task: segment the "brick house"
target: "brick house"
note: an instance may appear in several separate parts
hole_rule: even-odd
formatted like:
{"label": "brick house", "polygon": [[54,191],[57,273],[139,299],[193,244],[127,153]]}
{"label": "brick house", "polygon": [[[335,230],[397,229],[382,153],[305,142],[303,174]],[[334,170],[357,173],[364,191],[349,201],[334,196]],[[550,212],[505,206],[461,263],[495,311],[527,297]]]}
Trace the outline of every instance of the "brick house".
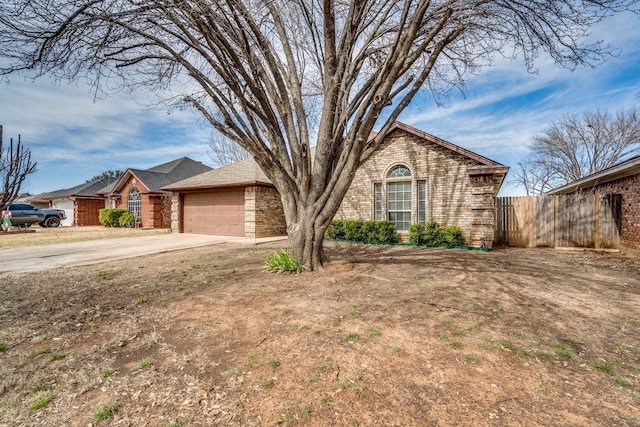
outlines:
{"label": "brick house", "polygon": [[[395,222],[401,234],[406,234],[410,223],[436,221],[443,225],[457,225],[461,227],[469,245],[491,247],[494,233],[494,200],[507,172],[507,167],[448,142],[401,123],[396,123],[388,134],[386,141],[374,156],[360,167],[335,219],[378,220],[387,219]],[[252,159],[247,159],[162,188],[173,192],[172,213],[172,230],[180,232],[236,235],[250,237],[261,237],[286,234],[286,226],[280,198],[273,185]]]}
{"label": "brick house", "polygon": [[184,157],[145,170],[135,169],[127,169],[125,172],[109,191],[101,191],[100,194],[107,199],[107,203],[110,207],[127,209],[138,217],[140,226],[144,228],[169,228],[171,224],[171,193],[160,189],[162,187],[173,183],[211,170],[211,168],[199,162]]}
{"label": "brick house", "polygon": [[605,195],[618,194],[622,195],[620,231],[620,246],[629,249],[640,250],[640,154],[630,159],[608,168],[557,188],[546,194],[570,194],[587,192]]}
{"label": "brick house", "polygon": [[106,207],[106,202],[104,196],[97,194],[114,183],[113,179],[105,177],[84,183],[74,187],[41,194],[33,197],[29,201],[44,207],[65,210],[67,218],[61,222],[61,226],[83,226],[100,225],[99,218],[99,210]]}
{"label": "brick house", "polygon": [[372,157],[359,168],[335,218],[339,219],[378,220],[386,219],[395,222],[401,235],[406,234],[411,223],[423,223],[435,221],[444,226],[455,225],[460,227],[465,235],[465,245],[479,247],[483,245],[492,248],[495,221],[494,210],[494,200],[508,171],[507,167],[456,145],[404,124],[397,122],[388,133],[384,143]]}

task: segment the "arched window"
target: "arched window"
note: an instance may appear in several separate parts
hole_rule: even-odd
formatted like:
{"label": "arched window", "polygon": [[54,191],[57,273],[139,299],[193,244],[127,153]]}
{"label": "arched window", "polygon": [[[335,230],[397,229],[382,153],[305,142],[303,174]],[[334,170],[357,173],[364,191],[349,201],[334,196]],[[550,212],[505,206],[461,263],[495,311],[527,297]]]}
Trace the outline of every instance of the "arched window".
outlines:
{"label": "arched window", "polygon": [[412,206],[412,184],[410,180],[399,180],[402,178],[411,178],[411,171],[406,167],[401,165],[395,167],[388,173],[387,192],[387,218],[396,225],[397,229],[401,231],[408,231],[411,222]]}
{"label": "arched window", "polygon": [[404,166],[400,165],[393,168],[388,174],[388,178],[393,178],[410,177],[411,175],[411,171],[407,168]]}
{"label": "arched window", "polygon": [[136,216],[137,220],[140,220],[141,216],[141,199],[139,191],[137,189],[133,189],[129,192],[128,199],[128,208],[129,212],[130,212]]}

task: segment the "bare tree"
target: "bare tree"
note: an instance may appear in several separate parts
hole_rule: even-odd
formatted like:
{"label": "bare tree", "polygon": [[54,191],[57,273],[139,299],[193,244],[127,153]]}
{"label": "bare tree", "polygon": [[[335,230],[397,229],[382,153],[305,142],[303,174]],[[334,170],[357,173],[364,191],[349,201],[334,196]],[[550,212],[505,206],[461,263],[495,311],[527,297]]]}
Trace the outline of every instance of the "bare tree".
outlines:
{"label": "bare tree", "polygon": [[558,177],[548,169],[547,164],[536,161],[536,159],[529,157],[523,162],[519,162],[517,166],[511,170],[512,173],[510,183],[524,188],[527,196],[541,195],[554,188]]}
{"label": "bare tree", "polygon": [[249,153],[237,143],[216,131],[213,131],[209,144],[209,156],[215,164],[217,166],[225,166],[250,157]]}
{"label": "bare tree", "polygon": [[15,148],[13,138],[10,138],[9,147],[5,150],[3,144],[3,128],[0,124],[0,181],[2,184],[0,191],[0,208],[4,209],[14,201],[19,196],[22,185],[28,175],[36,171],[37,162],[31,162],[31,151],[22,146],[20,134]]}
{"label": "bare tree", "polygon": [[626,111],[622,110],[613,115],[605,111],[590,112],[568,115],[554,122],[542,133],[534,137],[529,157],[517,168],[511,181],[525,187],[527,194],[540,194],[610,167],[619,162],[640,148],[640,115],[637,109]]}
{"label": "bare tree", "polygon": [[86,179],[86,183],[102,179],[108,179],[110,182],[118,180],[124,173],[124,171],[117,169],[115,170],[109,170],[101,173],[101,174],[93,176],[93,177],[87,180]]}
{"label": "bare tree", "polygon": [[[323,265],[323,235],[350,185],[358,167],[376,151],[395,120],[422,88],[429,91],[438,99],[464,84],[464,79],[488,65],[496,55],[523,56],[528,69],[534,69],[534,60],[544,51],[559,64],[570,68],[602,62],[610,52],[606,46],[583,42],[591,26],[612,13],[637,7],[637,0],[525,0],[520,2],[485,0],[89,0],[4,0],[0,6],[0,53],[8,62],[0,75],[17,72],[93,82],[97,91],[123,87],[153,90],[166,102],[190,106],[199,111],[211,126],[249,152],[281,193],[292,252],[309,270]],[[315,135],[316,150],[309,151]],[[374,125],[379,132],[370,140]]]}

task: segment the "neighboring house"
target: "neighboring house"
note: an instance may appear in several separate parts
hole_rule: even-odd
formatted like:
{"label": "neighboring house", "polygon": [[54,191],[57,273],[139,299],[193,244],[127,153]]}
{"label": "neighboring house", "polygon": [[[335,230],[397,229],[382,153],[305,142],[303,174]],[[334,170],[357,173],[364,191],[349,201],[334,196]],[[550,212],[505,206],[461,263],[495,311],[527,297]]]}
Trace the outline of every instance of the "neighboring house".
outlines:
{"label": "neighboring house", "polygon": [[546,194],[575,194],[585,192],[605,195],[618,194],[622,195],[620,230],[620,246],[626,248],[640,250],[640,154],[628,160],[601,171],[595,173],[552,190]]}
{"label": "neighboring house", "polygon": [[99,218],[99,210],[105,208],[105,198],[98,193],[114,183],[114,178],[103,177],[68,189],[59,190],[34,196],[29,201],[40,206],[64,210],[67,218],[61,222],[61,226],[81,226],[100,225]]}
{"label": "neighboring house", "polygon": [[191,159],[185,157],[144,170],[136,169],[127,169],[123,175],[114,185],[110,191],[99,192],[109,200],[108,204],[113,208],[123,208],[128,210],[139,218],[139,225],[144,228],[168,228],[171,224],[170,216],[171,208],[171,193],[160,189],[163,187],[185,179],[211,170],[212,168]]}
{"label": "neighboring house", "polygon": [[[461,227],[469,245],[491,247],[494,233],[494,200],[508,170],[505,166],[404,124],[396,123],[388,134],[387,139],[374,156],[361,166],[335,218],[344,219],[368,220],[372,219],[393,221],[405,236],[410,223],[436,221],[444,226],[457,225]],[[286,226],[280,197],[271,182],[252,159],[247,159],[162,188],[174,192],[172,203],[172,229],[179,232],[260,237],[286,234]]]}

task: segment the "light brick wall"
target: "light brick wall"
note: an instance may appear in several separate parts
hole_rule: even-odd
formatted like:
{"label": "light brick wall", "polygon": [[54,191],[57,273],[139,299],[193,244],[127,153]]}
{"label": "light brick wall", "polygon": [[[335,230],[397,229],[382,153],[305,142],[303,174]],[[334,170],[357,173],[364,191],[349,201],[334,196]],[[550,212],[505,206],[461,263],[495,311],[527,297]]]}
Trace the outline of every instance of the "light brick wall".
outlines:
{"label": "light brick wall", "polygon": [[279,194],[275,188],[252,186],[245,188],[245,236],[254,238],[286,235],[286,223],[282,203]]}
{"label": "light brick wall", "polygon": [[180,229],[181,215],[181,208],[180,204],[183,199],[178,192],[173,192],[171,196],[171,208],[170,217],[171,231],[177,233],[183,231]]}
{"label": "light brick wall", "polygon": [[[426,181],[426,220],[439,222],[442,226],[456,225],[461,227],[466,239],[465,245],[480,247],[484,238],[487,246],[491,248],[494,234],[494,192],[495,184],[493,176],[469,176],[468,168],[474,165],[475,161],[465,156],[411,134],[401,131],[396,131],[388,136],[388,142],[370,159],[359,169],[335,219],[354,219],[364,221],[374,219],[374,183],[383,183],[383,210],[386,210],[386,183],[393,181],[387,178],[388,173],[394,166],[403,165],[411,169],[412,195],[412,223],[417,222],[417,181]],[[408,178],[402,178],[398,181],[406,181]]]}
{"label": "light brick wall", "polygon": [[597,185],[594,190],[596,193],[605,194],[622,194],[620,246],[626,248],[640,250],[640,174],[636,174],[624,178]]}
{"label": "light brick wall", "polygon": [[[251,238],[256,238],[286,235],[286,224],[283,207],[279,194],[274,188],[266,187],[251,186],[245,188],[244,192],[245,200],[245,236]],[[184,199],[180,194],[174,192],[171,198],[171,230],[174,232],[180,232],[181,210],[180,203],[183,203]]]}

